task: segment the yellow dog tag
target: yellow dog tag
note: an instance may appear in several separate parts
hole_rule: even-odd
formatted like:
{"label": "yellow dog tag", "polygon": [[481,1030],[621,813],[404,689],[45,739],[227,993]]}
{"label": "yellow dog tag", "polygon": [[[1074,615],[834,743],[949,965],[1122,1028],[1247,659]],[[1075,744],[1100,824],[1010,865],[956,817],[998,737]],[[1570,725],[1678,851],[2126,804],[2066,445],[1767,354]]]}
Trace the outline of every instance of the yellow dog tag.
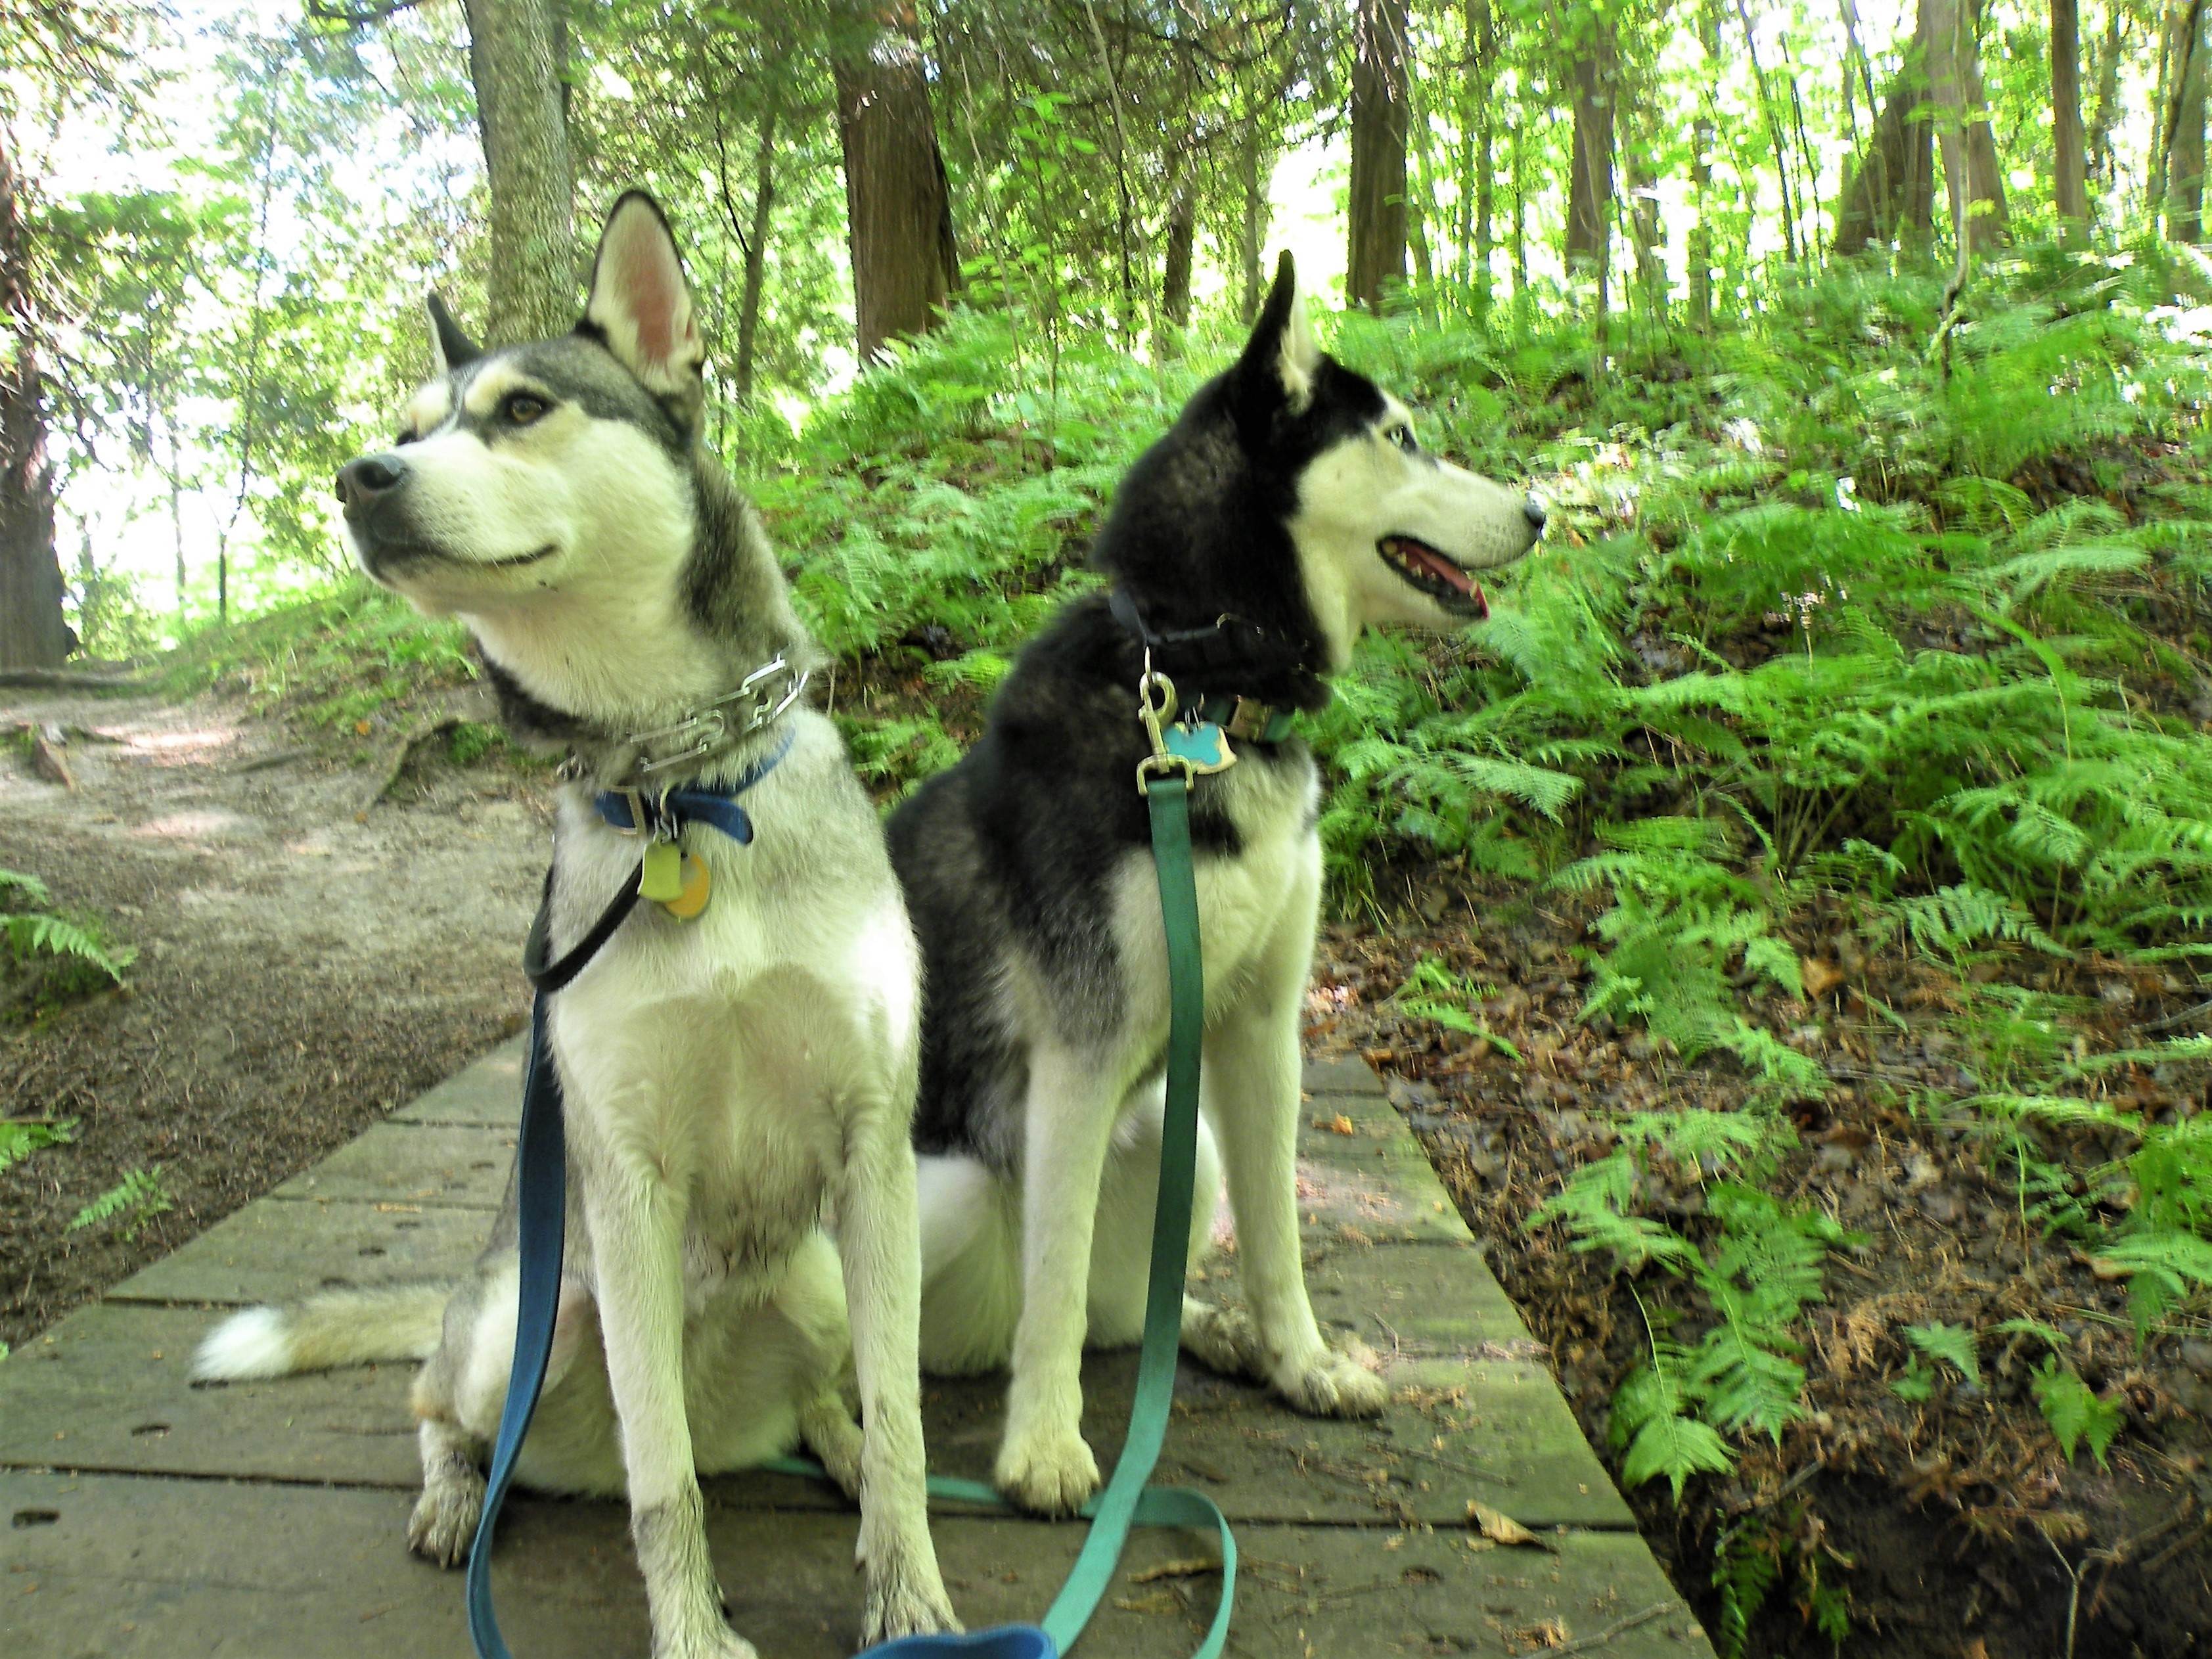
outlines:
{"label": "yellow dog tag", "polygon": [[665,903],[679,899],[684,890],[682,866],[684,860],[680,848],[672,842],[655,842],[649,844],[644,850],[639,893],[643,898]]}
{"label": "yellow dog tag", "polygon": [[686,921],[696,919],[708,905],[711,884],[708,869],[702,859],[687,853],[682,859],[682,883],[680,893],[672,899],[662,901],[664,908],[678,919]]}

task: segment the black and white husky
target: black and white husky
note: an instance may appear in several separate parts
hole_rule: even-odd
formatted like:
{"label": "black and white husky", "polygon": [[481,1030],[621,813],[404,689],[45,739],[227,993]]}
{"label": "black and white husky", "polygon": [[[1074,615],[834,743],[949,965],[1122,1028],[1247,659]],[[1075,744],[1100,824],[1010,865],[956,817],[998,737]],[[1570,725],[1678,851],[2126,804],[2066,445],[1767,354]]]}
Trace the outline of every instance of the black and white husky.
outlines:
{"label": "black and white husky", "polygon": [[1136,712],[1147,649],[1187,709],[1207,702],[1239,759],[1194,785],[1192,815],[1206,997],[1202,1133],[1192,1256],[1204,1251],[1224,1169],[1249,1312],[1224,1313],[1186,1299],[1182,1341],[1206,1364],[1263,1381],[1299,1411],[1371,1415],[1387,1399],[1380,1378],[1322,1342],[1304,1284],[1295,1202],[1301,1027],[1321,888],[1317,772],[1309,750],[1273,715],[1320,706],[1364,629],[1382,623],[1448,630],[1487,614],[1474,572],[1510,563],[1534,544],[1545,516],[1538,503],[1425,452],[1406,407],[1316,347],[1285,256],[1250,341],[1233,368],[1202,388],[1121,483],[1093,555],[1117,592],[1073,602],[1025,651],[994,698],[982,739],[960,763],[924,786],[890,820],[892,856],[923,945],[925,1000],[921,1101],[924,1366],[956,1374],[1011,1363],[1011,1391],[996,1478],[1008,1496],[1038,1512],[1068,1512],[1094,1492],[1099,1472],[1079,1430],[1082,1348],[1129,1344],[1140,1335],[1158,1166],[1168,992],[1161,912],[1137,769],[1150,747]]}
{"label": "black and white husky", "polygon": [[[861,1504],[866,1640],[955,1627],[927,1532],[916,1348],[920,1270],[911,1122],[918,1065],[917,950],[876,820],[830,723],[797,695],[814,657],[752,509],[699,446],[704,355],[677,248],[651,198],[629,194],[605,223],[584,321],[565,338],[482,352],[432,301],[440,374],[413,396],[394,449],[351,462],[338,478],[351,540],[366,570],[427,611],[462,615],[476,633],[511,729],[570,758],[556,822],[552,921],[556,950],[572,946],[638,866],[641,844],[593,809],[595,791],[724,785],[781,756],[740,800],[756,831],[749,846],[700,825],[682,836],[711,883],[704,913],[688,921],[642,902],[551,1007],[550,1042],[566,1098],[569,1228],[552,1368],[517,1474],[538,1490],[628,1495],[659,1659],[750,1659],[720,1612],[696,1475],[755,1464],[805,1438]],[[416,1550],[449,1564],[465,1555],[484,1498],[480,1466],[500,1417],[517,1321],[514,1185],[476,1273],[461,1285],[343,1294],[239,1315],[211,1334],[198,1359],[202,1376],[240,1378],[386,1358],[427,1358],[414,1389],[426,1484],[409,1531]],[[842,1395],[849,1359],[856,1369],[866,1439]]]}

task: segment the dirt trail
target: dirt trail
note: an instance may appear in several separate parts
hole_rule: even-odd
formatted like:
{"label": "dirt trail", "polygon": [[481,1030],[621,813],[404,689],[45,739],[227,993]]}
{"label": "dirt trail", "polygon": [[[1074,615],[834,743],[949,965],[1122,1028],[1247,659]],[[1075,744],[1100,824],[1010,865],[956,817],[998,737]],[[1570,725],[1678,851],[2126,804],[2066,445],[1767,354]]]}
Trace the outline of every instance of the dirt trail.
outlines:
{"label": "dirt trail", "polygon": [[[527,1000],[517,963],[545,858],[550,814],[543,783],[499,768],[432,769],[359,817],[373,775],[321,758],[289,730],[218,696],[189,702],[0,692],[0,733],[27,720],[86,730],[64,749],[76,791],[41,780],[14,743],[0,750],[0,867],[44,879],[58,909],[94,912],[137,954],[126,989],[62,1010],[33,1026],[0,1024],[0,1117],[76,1120],[74,1142],[40,1152],[0,1174],[0,1341],[16,1343],[344,1140],[522,1023]],[[69,1230],[70,1218],[129,1171],[158,1166],[173,1210],[143,1222]]]}

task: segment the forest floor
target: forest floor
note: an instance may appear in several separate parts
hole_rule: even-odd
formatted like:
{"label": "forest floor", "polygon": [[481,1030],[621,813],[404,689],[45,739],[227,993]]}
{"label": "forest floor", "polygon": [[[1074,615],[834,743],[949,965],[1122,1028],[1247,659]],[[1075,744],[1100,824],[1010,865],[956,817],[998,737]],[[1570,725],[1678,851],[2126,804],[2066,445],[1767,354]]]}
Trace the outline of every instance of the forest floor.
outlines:
{"label": "forest floor", "polygon": [[[191,698],[0,698],[0,732],[24,720],[64,727],[74,792],[35,777],[18,749],[0,752],[0,867],[41,875],[60,911],[94,912],[137,955],[126,989],[0,1024],[7,1116],[71,1123],[71,1139],[0,1171],[0,1340],[18,1342],[305,1166],[520,1025],[526,1005],[514,957],[534,900],[549,812],[544,778],[491,756],[464,769],[428,748],[375,805],[363,805],[387,769],[331,734],[219,694]],[[1662,1562],[1717,1634],[1715,1547],[1747,1515],[1829,1567],[1849,1596],[1852,1656],[2149,1656],[2200,1654],[2212,1624],[2212,1344],[2186,1329],[2136,1346],[2119,1283],[2023,1220],[1970,1127],[1900,1109],[1904,1091],[1965,1095],[1954,981],[1907,960],[1862,957],[1842,931],[1796,942],[1820,995],[1791,1012],[1789,1041],[1822,1060],[1836,1085],[1820,1106],[1797,1109],[1800,1145],[1779,1179],[1856,1231],[1853,1246],[1833,1253],[1806,1364],[1813,1412],[1773,1447],[1753,1442],[1732,1475],[1694,1483],[1679,1509],[1659,1482],[1629,1494]],[[1684,1064],[1643,1032],[1583,1020],[1584,920],[1570,904],[1431,864],[1378,880],[1390,918],[1334,924],[1324,938],[1309,1030],[1316,1053],[1358,1052],[1380,1067],[1602,1451],[1613,1390],[1677,1309],[1693,1324],[1695,1300],[1656,1269],[1632,1281],[1528,1218],[1569,1171],[1611,1150],[1610,1109],[1740,1105],[1746,1087],[1729,1060]],[[2130,1420],[2106,1471],[2062,1459],[2031,1398],[2030,1346],[1914,1403],[1894,1394],[1899,1327],[1936,1320],[1984,1330],[2006,1319],[2035,1319],[2062,1333],[2091,1386],[2123,1391]],[[1392,996],[1425,957],[1484,982],[1492,1043],[1402,1016]],[[2161,975],[2092,966],[2055,969],[2106,1014],[2107,1047],[2182,1006]],[[1809,1587],[1786,1574],[1751,1632],[1750,1653],[1830,1652],[1802,1610]],[[73,1229],[77,1212],[133,1170],[158,1169],[166,1210]],[[1688,1171],[1674,1201],[1693,1214],[1705,1185]],[[2152,1093],[2202,1085],[2146,1075]]]}
{"label": "forest floor", "polygon": [[[1829,1257],[1826,1292],[1804,1358],[1811,1412],[1774,1446],[1753,1438],[1732,1475],[1694,1482],[1679,1508],[1661,1480],[1628,1493],[1656,1553],[1718,1638],[1716,1547],[1733,1528],[1824,1563],[1848,1595],[1851,1633],[1840,1652],[1889,1658],[2201,1655],[2212,1632],[2212,1343],[2186,1329],[2136,1343],[2118,1276],[2023,1216],[1972,1122],[1905,1111],[1904,1096],[1967,1097],[1957,981],[1907,958],[1858,957],[1839,933],[1800,941],[1808,981],[1824,993],[1789,1011],[1788,1041],[1822,1060],[1834,1085],[1820,1104],[1796,1109],[1800,1142],[1767,1189],[1816,1203],[1856,1235]],[[1749,1090],[1730,1060],[1685,1064],[1642,1031],[1579,1018],[1588,988],[1577,949],[1591,942],[1571,901],[1428,867],[1398,872],[1406,925],[1339,924],[1325,935],[1314,994],[1311,1046],[1358,1053],[1378,1066],[1554,1368],[1593,1444],[1607,1448],[1609,1401],[1657,1333],[1695,1340],[1698,1299],[1662,1271],[1616,1277],[1602,1253],[1576,1253],[1563,1227],[1529,1224],[1565,1174],[1614,1149],[1606,1118],[1624,1109],[1738,1109]],[[2031,1395],[2038,1345],[2018,1336],[1974,1383],[1960,1379],[1915,1402],[1896,1393],[1903,1326],[1938,1321],[1986,1331],[2008,1320],[2039,1322],[2061,1334],[2087,1382],[2124,1399],[2128,1429],[2105,1468],[2063,1458]],[[2063,964],[2053,971],[2106,1012],[2101,1047],[2118,1047],[2185,1004],[2160,973]],[[1492,987],[1481,1009],[1501,1045],[1402,1016],[1391,998],[1425,954]],[[1752,1654],[1829,1653],[1807,1613],[1808,1587],[1785,1575],[1749,1633]],[[2145,1108],[2193,1109],[2204,1081],[2145,1074],[2138,1085]],[[1684,1170],[1664,1208],[1695,1215],[1707,1186]]]}
{"label": "forest floor", "polygon": [[[542,781],[496,762],[461,770],[419,757],[392,799],[363,808],[375,777],[351,765],[330,738],[252,714],[242,699],[0,695],[0,733],[27,721],[62,728],[72,790],[36,775],[19,744],[0,749],[0,867],[43,879],[58,914],[86,915],[136,956],[125,988],[43,1010],[24,1006],[25,975],[0,975],[0,1117],[69,1126],[69,1138],[0,1170],[0,1345],[18,1343],[344,1142],[521,1024],[527,1006],[518,957],[543,868],[550,805]],[[71,1227],[82,1210],[138,1170],[157,1181],[156,1197],[101,1224]]]}

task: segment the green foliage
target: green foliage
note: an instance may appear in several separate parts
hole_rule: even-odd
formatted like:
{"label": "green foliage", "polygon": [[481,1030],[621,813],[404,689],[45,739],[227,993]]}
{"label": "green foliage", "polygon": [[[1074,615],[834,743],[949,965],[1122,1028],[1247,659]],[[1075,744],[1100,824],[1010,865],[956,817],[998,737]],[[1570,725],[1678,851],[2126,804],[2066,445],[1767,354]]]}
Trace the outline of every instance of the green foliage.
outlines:
{"label": "green foliage", "polygon": [[154,1218],[173,1209],[173,1200],[164,1182],[161,1164],[128,1171],[120,1182],[82,1207],[67,1225],[70,1231],[115,1224],[122,1237],[134,1241]]}
{"label": "green foliage", "polygon": [[0,1120],[0,1172],[47,1147],[70,1143],[74,1139],[75,1120],[56,1122]]}
{"label": "green foliage", "polygon": [[[98,921],[87,916],[68,917],[38,908],[0,911],[0,941],[4,941],[7,957],[17,970],[39,969],[30,996],[34,1004],[52,1004],[81,996],[105,985],[122,985],[125,969],[135,957],[135,950],[112,941]],[[0,869],[0,901],[40,908],[52,902],[43,881],[27,874]]]}
{"label": "green foliage", "polygon": [[1937,1322],[1905,1327],[1904,1334],[1915,1349],[1929,1359],[1948,1363],[1969,1382],[1979,1388],[1982,1381],[1974,1334],[1965,1328],[1948,1323]]}
{"label": "green foliage", "polygon": [[2070,1463],[2080,1443],[2086,1441],[2097,1464],[2104,1468],[2106,1451],[2125,1419],[2121,1406],[2100,1398],[2071,1367],[2063,1364],[2055,1354],[2046,1358],[2030,1379],[2033,1395],[2065,1457]]}
{"label": "green foliage", "polygon": [[1476,1013],[1480,1003],[1495,991],[1467,975],[1455,974],[1434,957],[1423,956],[1393,998],[1405,1016],[1428,1021],[1462,1034],[1479,1037],[1506,1058],[1517,1061],[1521,1057],[1518,1048],[1508,1039],[1492,1030]]}

